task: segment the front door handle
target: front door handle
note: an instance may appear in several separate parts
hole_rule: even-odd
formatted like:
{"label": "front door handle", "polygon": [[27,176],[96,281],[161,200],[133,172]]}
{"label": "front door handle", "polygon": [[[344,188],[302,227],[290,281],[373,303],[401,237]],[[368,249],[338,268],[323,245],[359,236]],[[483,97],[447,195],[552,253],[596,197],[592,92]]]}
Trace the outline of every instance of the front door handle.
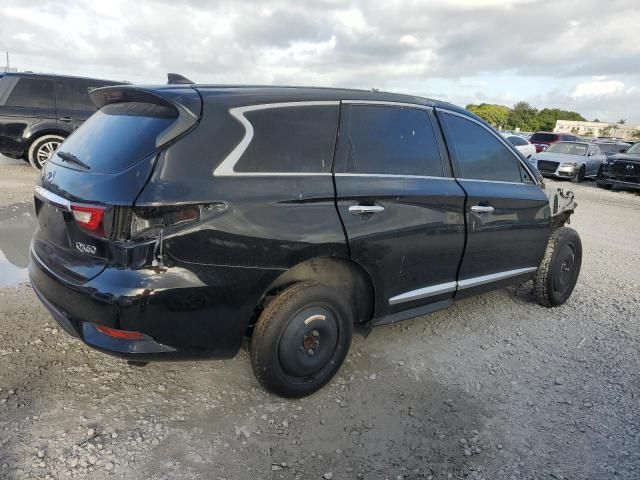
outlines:
{"label": "front door handle", "polygon": [[72,118],[67,116],[63,117],[60,117],[59,120],[65,122],[71,122],[72,120]]}
{"label": "front door handle", "polygon": [[384,207],[379,205],[353,205],[349,207],[349,213],[356,215],[360,215],[374,213],[378,213],[384,211]]}
{"label": "front door handle", "polygon": [[494,211],[494,207],[490,206],[478,205],[476,205],[471,207],[471,211],[475,212],[476,213],[491,213]]}

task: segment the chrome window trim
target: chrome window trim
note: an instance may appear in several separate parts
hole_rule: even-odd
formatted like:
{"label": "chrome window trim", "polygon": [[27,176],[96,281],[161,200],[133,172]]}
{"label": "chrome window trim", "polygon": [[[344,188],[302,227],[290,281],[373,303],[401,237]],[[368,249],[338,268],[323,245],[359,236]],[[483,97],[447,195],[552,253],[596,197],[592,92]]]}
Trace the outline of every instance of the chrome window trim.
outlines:
{"label": "chrome window trim", "polygon": [[463,289],[482,285],[517,276],[536,271],[538,267],[528,267],[500,272],[477,277],[474,277],[458,281],[458,288]]}
{"label": "chrome window trim", "polygon": [[396,305],[400,303],[417,300],[445,293],[456,291],[458,289],[464,289],[479,286],[522,275],[536,271],[538,267],[527,267],[476,277],[474,277],[458,281],[448,282],[429,286],[395,295],[388,300],[389,305]]}
{"label": "chrome window trim", "polygon": [[304,176],[331,175],[332,172],[237,172],[233,169],[252,141],[254,134],[254,130],[252,125],[244,115],[249,112],[271,109],[312,106],[339,106],[340,101],[301,101],[299,102],[288,102],[257,104],[231,108],[228,113],[238,120],[245,129],[245,133],[242,139],[231,152],[213,171],[213,176],[219,177],[224,176]]}
{"label": "chrome window trim", "polygon": [[457,178],[457,180],[462,181],[472,182],[493,183],[502,184],[523,185],[536,186],[536,185],[528,183],[520,182],[511,182],[507,181],[489,180],[477,179],[461,178]]}
{"label": "chrome window trim", "polygon": [[[500,141],[517,160],[522,167],[528,172],[535,185],[539,185],[539,181],[527,165],[514,151],[515,147],[509,145],[508,141],[481,122],[469,116],[445,108],[437,107],[437,110],[449,114],[462,118],[478,125],[484,129]],[[531,185],[523,181],[519,182],[510,182],[486,180],[488,182],[521,184],[524,185]]]}
{"label": "chrome window trim", "polygon": [[389,178],[402,178],[421,179],[440,180],[455,181],[455,178],[451,177],[423,176],[418,175],[386,174],[353,173],[345,172],[341,172],[333,174],[337,177],[366,177]]}
{"label": "chrome window trim", "polygon": [[413,108],[424,110],[433,110],[434,107],[429,105],[424,105],[405,102],[386,101],[378,100],[342,100],[342,104],[361,105],[370,105],[391,106]]}
{"label": "chrome window trim", "polygon": [[406,292],[389,298],[389,305],[394,305],[405,302],[412,301],[436,295],[455,291],[457,286],[457,282],[453,281],[422,288]]}
{"label": "chrome window trim", "polygon": [[67,199],[53,193],[40,186],[36,186],[34,192],[35,195],[42,200],[47,201],[52,204],[67,211],[71,211],[71,202]]}

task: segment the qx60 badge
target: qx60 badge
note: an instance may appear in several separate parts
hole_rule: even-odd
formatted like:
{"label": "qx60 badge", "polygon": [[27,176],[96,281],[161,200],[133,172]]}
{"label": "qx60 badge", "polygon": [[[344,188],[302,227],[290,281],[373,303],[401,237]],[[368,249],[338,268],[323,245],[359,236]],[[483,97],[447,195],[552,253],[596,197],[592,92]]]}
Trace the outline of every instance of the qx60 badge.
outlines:
{"label": "qx60 badge", "polygon": [[84,243],[80,242],[76,242],[75,245],[76,249],[82,253],[93,255],[96,253],[96,247],[92,245],[88,245]]}

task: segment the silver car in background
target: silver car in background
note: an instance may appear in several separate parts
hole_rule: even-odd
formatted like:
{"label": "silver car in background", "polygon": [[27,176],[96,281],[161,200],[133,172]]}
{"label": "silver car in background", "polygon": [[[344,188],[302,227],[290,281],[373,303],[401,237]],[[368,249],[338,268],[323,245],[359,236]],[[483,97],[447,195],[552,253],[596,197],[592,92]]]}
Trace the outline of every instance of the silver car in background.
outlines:
{"label": "silver car in background", "polygon": [[563,141],[552,144],[543,152],[536,154],[529,159],[532,164],[538,169],[543,176],[570,179],[575,182],[581,182],[584,178],[597,176],[599,170],[606,157],[601,151],[598,145],[585,142]]}

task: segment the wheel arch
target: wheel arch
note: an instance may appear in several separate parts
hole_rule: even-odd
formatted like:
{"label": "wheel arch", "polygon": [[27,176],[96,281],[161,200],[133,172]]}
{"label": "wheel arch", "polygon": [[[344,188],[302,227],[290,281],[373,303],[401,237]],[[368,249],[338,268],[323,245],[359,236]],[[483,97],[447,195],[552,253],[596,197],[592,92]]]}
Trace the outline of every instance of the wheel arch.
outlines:
{"label": "wheel arch", "polygon": [[250,324],[254,324],[261,311],[270,300],[282,290],[295,283],[307,280],[312,280],[334,286],[349,292],[354,313],[354,323],[364,323],[372,318],[375,302],[373,283],[368,273],[358,264],[350,259],[339,257],[316,257],[297,264],[281,274],[269,285],[260,298],[256,309],[257,313]]}

